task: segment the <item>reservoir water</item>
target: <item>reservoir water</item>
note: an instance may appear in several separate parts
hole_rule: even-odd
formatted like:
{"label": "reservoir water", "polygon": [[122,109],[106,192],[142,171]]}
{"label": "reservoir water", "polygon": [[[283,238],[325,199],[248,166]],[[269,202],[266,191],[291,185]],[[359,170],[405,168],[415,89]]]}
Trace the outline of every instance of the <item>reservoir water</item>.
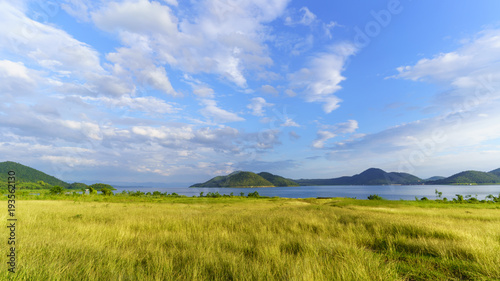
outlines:
{"label": "reservoir water", "polygon": [[400,186],[387,185],[383,186],[310,186],[288,187],[256,188],[168,188],[146,187],[117,187],[115,193],[121,193],[123,190],[149,192],[157,191],[189,196],[199,196],[201,191],[205,194],[210,192],[230,195],[228,194],[238,195],[242,192],[246,195],[251,192],[257,191],[262,196],[290,198],[341,197],[347,197],[361,199],[365,199],[372,194],[376,194],[388,200],[415,200],[415,196],[419,198],[426,197],[429,199],[436,199],[435,189],[442,193],[442,198],[446,197],[448,199],[456,198],[456,193],[465,196],[470,195],[480,200],[491,194],[497,197],[500,193],[500,185],[478,185],[468,186],[446,185],[404,185]]}

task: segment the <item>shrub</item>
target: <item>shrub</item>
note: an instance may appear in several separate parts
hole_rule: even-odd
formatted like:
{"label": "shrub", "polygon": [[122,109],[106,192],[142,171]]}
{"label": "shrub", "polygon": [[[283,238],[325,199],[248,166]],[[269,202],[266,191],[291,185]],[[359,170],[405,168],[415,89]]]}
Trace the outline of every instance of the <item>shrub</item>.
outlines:
{"label": "shrub", "polygon": [[257,198],[260,197],[259,193],[256,191],[252,193],[247,193],[249,194],[246,196],[251,197]]}
{"label": "shrub", "polygon": [[114,194],[113,193],[112,190],[109,189],[105,187],[101,189],[102,194],[106,196],[110,196]]}
{"label": "shrub", "polygon": [[376,194],[372,194],[374,195],[370,195],[366,198],[368,198],[368,200],[383,200],[383,198]]}
{"label": "shrub", "polygon": [[56,186],[58,185],[54,186],[50,189],[50,192],[49,190],[50,194],[62,194],[64,190],[64,188],[60,186]]}

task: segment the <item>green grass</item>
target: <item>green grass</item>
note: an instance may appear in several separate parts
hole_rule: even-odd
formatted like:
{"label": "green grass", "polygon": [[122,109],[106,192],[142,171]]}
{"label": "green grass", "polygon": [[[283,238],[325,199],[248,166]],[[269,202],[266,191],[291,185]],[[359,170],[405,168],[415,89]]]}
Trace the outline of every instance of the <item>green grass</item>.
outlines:
{"label": "green grass", "polygon": [[[209,198],[170,198],[103,196],[59,196],[60,200],[17,200],[18,227],[17,232],[18,271],[14,274],[7,273],[7,265],[3,262],[0,279],[27,280],[436,280],[496,280],[500,279],[500,204],[446,204],[434,202],[335,199],[290,199],[272,198],[264,199],[233,197]],[[6,222],[6,212],[2,212],[1,220]],[[6,243],[7,231],[2,236]]]}

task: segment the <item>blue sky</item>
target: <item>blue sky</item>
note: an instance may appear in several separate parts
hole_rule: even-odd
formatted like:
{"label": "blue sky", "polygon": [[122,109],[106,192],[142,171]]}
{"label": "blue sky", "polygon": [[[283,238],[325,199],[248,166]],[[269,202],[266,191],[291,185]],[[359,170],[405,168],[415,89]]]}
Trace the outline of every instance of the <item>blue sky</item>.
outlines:
{"label": "blue sky", "polygon": [[467,169],[487,171],[500,168],[500,115],[499,109],[500,47],[500,3],[496,1],[308,1],[142,0],[110,1],[67,0],[59,1],[0,1],[0,153],[2,161],[9,160],[32,166],[67,181],[102,181],[114,183],[160,182],[169,185],[187,185],[237,170],[266,171],[292,178],[329,178],[355,174],[372,167],[399,172],[408,172],[423,178],[439,175],[446,176]]}

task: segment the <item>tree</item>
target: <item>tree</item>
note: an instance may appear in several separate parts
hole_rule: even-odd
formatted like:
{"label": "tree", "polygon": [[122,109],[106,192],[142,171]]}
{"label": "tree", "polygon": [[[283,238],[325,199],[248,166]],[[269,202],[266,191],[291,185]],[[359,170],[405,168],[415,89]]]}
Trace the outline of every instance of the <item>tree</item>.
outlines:
{"label": "tree", "polygon": [[50,194],[54,194],[52,195],[58,194],[62,194],[64,190],[64,188],[60,186],[54,185],[56,186],[54,186],[49,190]]}
{"label": "tree", "polygon": [[436,189],[435,188],[435,193],[437,198],[441,198],[442,194],[442,192],[440,192]]}
{"label": "tree", "polygon": [[101,189],[102,194],[106,196],[114,195],[113,194],[113,192],[109,189],[105,187]]}
{"label": "tree", "polygon": [[383,198],[376,194],[372,194],[374,195],[370,195],[366,198],[368,198],[368,200],[382,200]]}
{"label": "tree", "polygon": [[93,184],[88,187],[90,187],[94,188],[94,189],[99,191],[103,188],[108,188],[110,190],[116,190],[115,188],[108,184],[100,183],[95,183],[97,184]]}

